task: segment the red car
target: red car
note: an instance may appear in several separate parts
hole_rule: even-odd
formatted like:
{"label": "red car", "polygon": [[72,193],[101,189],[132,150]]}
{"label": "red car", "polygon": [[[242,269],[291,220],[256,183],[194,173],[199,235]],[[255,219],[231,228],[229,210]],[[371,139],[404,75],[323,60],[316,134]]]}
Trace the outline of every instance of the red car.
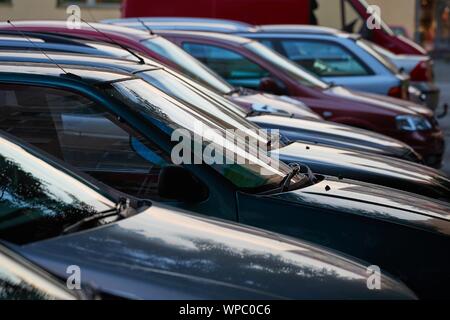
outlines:
{"label": "red car", "polygon": [[439,127],[432,111],[427,108],[408,101],[383,96],[350,91],[342,87],[327,85],[316,77],[256,41],[232,35],[209,32],[163,31],[159,29],[159,34],[174,42],[215,71],[233,85],[256,89],[271,93],[287,95],[300,98],[304,102],[312,109],[327,120],[336,122],[374,131],[400,140],[410,145],[423,156],[428,165],[440,167],[445,147],[443,132]]}
{"label": "red car", "polygon": [[[316,24],[338,28],[351,33],[361,33],[365,38],[374,42],[397,54],[404,54],[427,55],[426,51],[414,42],[405,37],[396,35],[383,20],[379,29],[368,30],[365,23],[371,15],[368,11],[368,3],[364,0],[263,0],[239,0],[238,4],[232,0],[196,0],[194,6],[190,1],[182,0],[124,0],[122,8],[122,17],[193,17],[231,19],[257,25],[264,24]],[[334,15],[334,19],[321,19],[321,17],[329,17]]]}

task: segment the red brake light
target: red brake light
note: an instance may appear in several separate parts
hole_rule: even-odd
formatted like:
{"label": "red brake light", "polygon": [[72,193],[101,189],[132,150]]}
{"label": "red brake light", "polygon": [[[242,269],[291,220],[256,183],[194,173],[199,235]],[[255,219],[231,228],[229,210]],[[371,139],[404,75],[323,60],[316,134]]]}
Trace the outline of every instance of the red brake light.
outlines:
{"label": "red brake light", "polygon": [[426,61],[421,61],[413,70],[410,75],[412,81],[429,82],[433,82],[434,80],[433,69],[432,62],[428,60]]}
{"label": "red brake light", "polygon": [[407,86],[406,85],[404,86],[399,86],[393,87],[389,90],[388,95],[391,97],[397,98],[405,100],[409,100],[409,94]]}

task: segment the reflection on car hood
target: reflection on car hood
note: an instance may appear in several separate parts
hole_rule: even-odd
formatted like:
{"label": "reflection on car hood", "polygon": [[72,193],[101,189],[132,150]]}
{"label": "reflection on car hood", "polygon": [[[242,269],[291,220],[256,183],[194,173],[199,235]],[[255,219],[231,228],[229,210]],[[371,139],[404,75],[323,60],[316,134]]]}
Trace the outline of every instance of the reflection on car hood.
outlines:
{"label": "reflection on car hood", "polygon": [[330,88],[324,92],[330,95],[337,95],[351,100],[369,104],[395,112],[399,114],[408,114],[415,115],[419,114],[428,117],[433,117],[433,112],[427,108],[409,101],[404,100],[382,95],[366,93],[367,92],[352,91],[340,86],[336,86]]}
{"label": "reflection on car hood", "polygon": [[334,210],[367,216],[377,219],[387,220],[397,223],[408,225],[417,228],[422,228],[434,232],[442,233],[446,235],[450,235],[450,204],[418,195],[376,185],[355,181],[340,181],[336,178],[327,177],[324,181],[310,187],[287,193],[276,195],[274,197],[293,202],[306,202]]}
{"label": "reflection on car hood", "polygon": [[401,157],[412,152],[411,148],[402,142],[386,136],[369,131],[332,122],[311,120],[307,119],[294,119],[264,115],[265,116],[251,117],[247,119],[266,129],[279,129],[284,136],[292,141],[304,141],[346,148],[397,157]]}
{"label": "reflection on car hood", "polygon": [[216,220],[180,213],[161,206],[155,206],[133,217],[98,228],[21,247],[23,254],[38,264],[62,277],[68,277],[65,272],[68,265],[78,265],[81,269],[82,279],[103,291],[125,297],[149,299],[190,299],[301,298],[314,299],[335,298],[339,299],[354,298],[359,299],[382,298],[410,298],[414,297],[406,287],[390,278],[384,277],[382,291],[371,291],[367,287],[365,266],[322,249],[273,234]]}
{"label": "reflection on car hood", "polygon": [[283,97],[253,92],[250,94],[242,95],[236,94],[229,97],[234,102],[240,105],[250,112],[251,110],[258,111],[262,111],[267,110],[267,113],[274,113],[278,112],[288,117],[315,119],[320,120],[322,118],[301,102],[288,97]]}
{"label": "reflection on car hood", "polygon": [[407,161],[364,152],[357,152],[346,149],[296,142],[284,147],[279,150],[281,160],[288,163],[297,162],[303,163],[311,167],[315,173],[335,175],[327,172],[320,171],[314,168],[325,168],[339,176],[346,177],[349,172],[352,179],[367,181],[396,188],[392,183],[394,181],[402,185],[400,189],[409,191],[420,194],[426,189],[428,193],[433,194],[436,198],[440,198],[450,199],[450,179],[437,170],[421,165]]}

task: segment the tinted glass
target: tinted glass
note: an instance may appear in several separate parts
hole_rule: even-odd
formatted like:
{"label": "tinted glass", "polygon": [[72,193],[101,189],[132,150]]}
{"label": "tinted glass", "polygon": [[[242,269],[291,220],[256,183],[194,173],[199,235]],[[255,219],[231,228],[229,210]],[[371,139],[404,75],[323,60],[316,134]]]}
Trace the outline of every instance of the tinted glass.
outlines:
{"label": "tinted glass", "polygon": [[276,52],[270,49],[262,44],[254,41],[244,45],[245,47],[263,59],[271,63],[275,67],[280,70],[284,72],[304,86],[323,89],[328,88],[328,85],[313,74],[303,69],[294,63],[290,61]]}
{"label": "tinted glass", "polygon": [[247,88],[258,89],[262,78],[270,76],[270,73],[240,54],[220,47],[210,45],[189,43],[184,43],[183,48],[192,55],[207,65],[215,71],[231,84],[238,87],[242,86]]}
{"label": "tinted glass", "polygon": [[91,175],[97,179],[123,192],[139,197],[158,199],[157,185],[160,169],[168,163],[156,148],[150,145],[145,153],[140,153],[139,149],[143,144],[142,139],[139,135],[130,133],[127,127],[106,111],[85,97],[72,92],[48,88],[20,86],[0,86],[0,100],[4,100],[0,107],[0,129],[16,136]]}
{"label": "tinted glass", "polygon": [[303,40],[286,40],[281,42],[284,51],[289,59],[295,62],[304,68],[314,73],[319,76],[330,77],[347,76],[365,76],[370,74],[363,65],[348,50],[339,45],[330,42]]}

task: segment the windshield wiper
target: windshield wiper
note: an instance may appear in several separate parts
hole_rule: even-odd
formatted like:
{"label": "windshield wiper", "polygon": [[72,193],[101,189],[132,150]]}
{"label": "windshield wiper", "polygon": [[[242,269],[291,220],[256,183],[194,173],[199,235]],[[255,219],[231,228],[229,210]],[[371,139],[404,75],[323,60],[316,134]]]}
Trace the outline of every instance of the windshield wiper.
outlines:
{"label": "windshield wiper", "polygon": [[237,93],[241,93],[244,89],[243,87],[235,87],[235,88],[228,92],[227,95],[232,95]]}
{"label": "windshield wiper", "polygon": [[282,181],[281,192],[283,192],[288,191],[291,185],[292,180],[296,175],[301,174],[307,179],[310,185],[314,185],[317,181],[316,177],[310,168],[303,164],[293,163],[289,165],[292,169],[292,171],[288,174],[286,176]]}
{"label": "windshield wiper", "polygon": [[285,192],[285,191],[289,190],[289,189],[291,182],[291,181],[295,176],[301,172],[301,168],[300,164],[296,163],[292,163],[294,164],[290,164],[291,168],[292,168],[291,172],[286,175],[282,182],[281,188],[281,192]]}
{"label": "windshield wiper", "polygon": [[116,204],[113,209],[106,210],[82,219],[73,224],[65,226],[61,234],[63,235],[77,231],[84,225],[97,221],[116,216],[119,219],[126,218],[130,216],[130,199],[121,198]]}

